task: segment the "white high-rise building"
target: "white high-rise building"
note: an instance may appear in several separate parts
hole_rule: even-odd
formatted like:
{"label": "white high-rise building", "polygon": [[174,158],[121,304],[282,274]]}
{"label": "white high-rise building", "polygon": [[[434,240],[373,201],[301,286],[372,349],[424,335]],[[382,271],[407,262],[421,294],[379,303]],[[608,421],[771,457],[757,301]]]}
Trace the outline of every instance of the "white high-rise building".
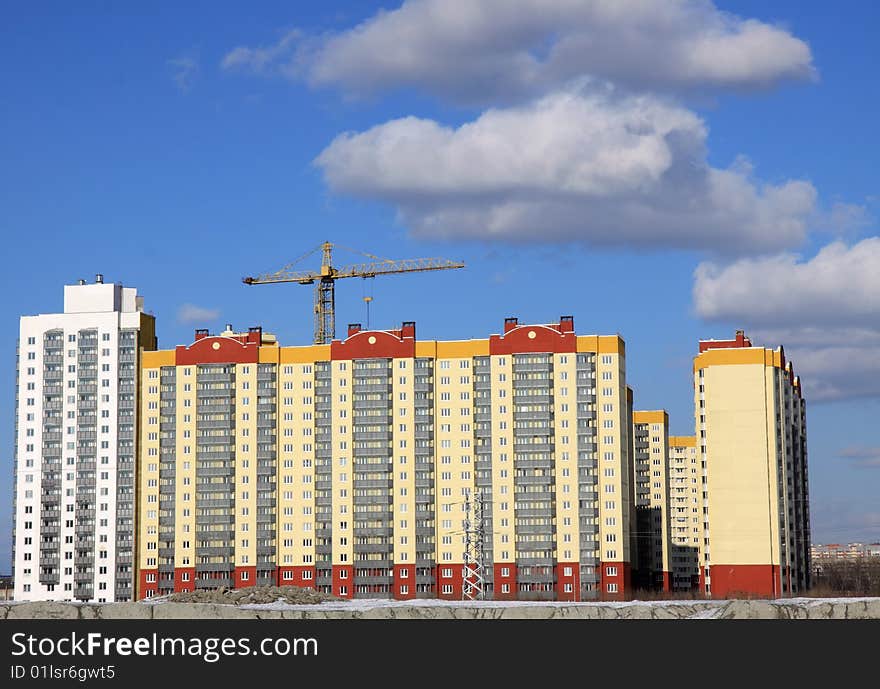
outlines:
{"label": "white high-rise building", "polygon": [[16,600],[124,601],[133,599],[137,395],[140,349],[155,350],[155,317],[143,312],[143,300],[134,289],[104,282],[99,274],[95,283],[64,286],[64,312],[21,317],[17,364],[14,537],[14,596]]}

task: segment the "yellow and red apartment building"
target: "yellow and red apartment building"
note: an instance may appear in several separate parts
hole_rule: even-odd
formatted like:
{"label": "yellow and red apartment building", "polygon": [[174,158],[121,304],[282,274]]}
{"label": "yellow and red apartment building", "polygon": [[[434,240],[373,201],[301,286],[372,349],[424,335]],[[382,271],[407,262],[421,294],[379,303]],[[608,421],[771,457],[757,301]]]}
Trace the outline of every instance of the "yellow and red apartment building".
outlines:
{"label": "yellow and red apartment building", "polygon": [[503,334],[465,341],[419,341],[412,321],[390,331],[366,330],[352,324],[345,339],[322,345],[284,347],[258,327],[245,333],[197,331],[192,345],[142,354],[137,532],[137,598],[193,589],[273,584],[308,586],[342,597],[462,599],[466,524],[475,524],[472,506],[481,497],[481,554],[487,599],[624,599],[631,593],[631,534],[633,478],[630,392],[626,386],[624,341],[618,336],[576,336],[572,317],[562,317],[557,324],[527,325],[506,318]]}
{"label": "yellow and red apartment building", "polygon": [[668,473],[669,441],[669,423],[667,411],[662,410],[649,411],[634,411],[633,416],[635,490],[634,494],[636,515],[635,528],[636,555],[634,565],[634,586],[641,589],[668,592],[671,588],[669,513],[669,478]]}
{"label": "yellow and red apartment building", "polygon": [[701,588],[717,599],[742,594],[770,597],[791,595],[808,589],[810,576],[810,544],[805,409],[800,383],[780,346],[774,350],[754,346],[741,330],[732,340],[700,340],[699,353],[694,359],[695,424],[701,467],[704,532],[701,547]]}

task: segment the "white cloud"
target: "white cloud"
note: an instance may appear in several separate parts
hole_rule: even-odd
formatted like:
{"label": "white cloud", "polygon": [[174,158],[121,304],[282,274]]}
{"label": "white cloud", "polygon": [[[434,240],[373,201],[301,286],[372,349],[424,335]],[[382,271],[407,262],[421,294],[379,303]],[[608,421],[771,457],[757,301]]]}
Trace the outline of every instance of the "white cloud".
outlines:
{"label": "white cloud", "polygon": [[202,323],[208,321],[213,321],[219,318],[221,313],[219,309],[215,309],[207,308],[188,303],[186,303],[179,308],[177,314],[177,321],[182,324],[191,323]]}
{"label": "white cloud", "polygon": [[826,346],[813,346],[802,344],[796,338],[796,333],[781,333],[781,337],[769,340],[759,331],[754,331],[760,341],[773,346],[783,345],[787,356],[793,363],[796,375],[800,375],[808,401],[827,401],[854,398],[880,398],[880,359],[879,355],[880,337],[873,337],[874,344],[852,343],[847,340],[849,331],[843,330],[834,333]]}
{"label": "white cloud", "polygon": [[[301,47],[304,36],[300,30],[295,29],[285,33],[279,41],[272,45],[253,48],[238,46],[226,54],[221,62],[221,67],[226,70],[248,70],[258,73],[262,73],[275,69],[279,69],[283,72],[293,74],[290,70],[290,64],[299,47]],[[277,63],[283,57],[288,66],[281,66]]]}
{"label": "white cloud", "polygon": [[814,325],[861,326],[866,323],[880,324],[880,237],[870,237],[850,247],[842,242],[834,242],[822,248],[815,257],[803,262],[791,254],[770,257],[745,259],[723,267],[710,263],[700,264],[695,272],[694,301],[697,313],[707,319],[738,319],[761,325],[810,326]]}
{"label": "white cloud", "polygon": [[792,255],[740,260],[726,266],[704,263],[696,268],[693,295],[696,314],[708,320],[733,322],[750,330],[753,342],[775,347],[782,344],[802,379],[809,399],[824,400],[852,397],[880,397],[880,242],[880,237],[870,237],[850,246],[838,241],[827,245],[808,261]]}
{"label": "white cloud", "polygon": [[866,205],[847,203],[838,201],[833,203],[827,211],[818,215],[814,224],[817,229],[826,231],[839,237],[853,235],[858,231],[870,226],[874,223],[874,218]]}
{"label": "white cloud", "polygon": [[316,40],[306,54],[286,37],[273,46],[255,49],[237,48],[224,58],[224,64],[246,64],[261,71],[271,66],[300,75],[302,67],[313,85],[338,85],[348,92],[360,94],[401,87],[415,87],[456,101],[490,103],[537,96],[554,90],[573,79],[590,76],[633,87],[672,90],[699,88],[752,88],[770,85],[782,80],[814,77],[810,46],[780,27],[722,12],[709,0],[409,0],[393,11],[381,11],[351,29]]}
{"label": "white cloud", "polygon": [[416,236],[432,238],[463,238],[479,240],[581,242],[596,245],[628,245],[635,248],[669,247],[707,249],[723,252],[775,251],[797,245],[805,238],[807,221],[815,209],[816,191],[808,181],[792,180],[775,185],[759,183],[741,161],[727,169],[712,168],[706,161],[706,125],[693,112],[652,95],[620,97],[609,90],[581,91],[555,93],[529,105],[489,110],[473,121],[454,129],[431,120],[408,117],[387,122],[364,132],[340,134],[315,160],[332,190],[394,203],[403,221]]}
{"label": "white cloud", "polygon": [[196,58],[189,56],[183,56],[166,61],[168,65],[173,71],[173,79],[178,89],[183,93],[188,93],[191,89],[195,80],[198,76],[199,72],[199,64]]}

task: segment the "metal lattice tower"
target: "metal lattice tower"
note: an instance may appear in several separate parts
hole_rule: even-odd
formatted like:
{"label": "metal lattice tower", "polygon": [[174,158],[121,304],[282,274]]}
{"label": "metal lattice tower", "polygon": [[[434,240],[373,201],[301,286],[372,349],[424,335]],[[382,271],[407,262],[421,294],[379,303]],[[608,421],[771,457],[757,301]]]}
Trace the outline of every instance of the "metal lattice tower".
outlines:
{"label": "metal lattice tower", "polygon": [[464,531],[465,539],[464,568],[462,586],[462,600],[483,600],[485,596],[484,540],[485,534],[483,518],[483,498],[478,489],[472,504],[469,491],[465,498],[465,512]]}
{"label": "metal lattice tower", "polygon": [[324,266],[330,266],[332,259],[332,245],[327,241],[322,246],[322,276],[316,286],[315,292],[314,321],[314,343],[330,343],[335,337],[335,278],[325,274]]}

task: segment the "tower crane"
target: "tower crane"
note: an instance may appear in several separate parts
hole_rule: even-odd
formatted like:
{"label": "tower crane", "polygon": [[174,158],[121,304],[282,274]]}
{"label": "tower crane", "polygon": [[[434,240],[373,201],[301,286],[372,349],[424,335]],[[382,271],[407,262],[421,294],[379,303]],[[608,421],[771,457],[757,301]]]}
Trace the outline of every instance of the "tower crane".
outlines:
{"label": "tower crane", "polygon": [[[242,279],[244,284],[251,285],[282,283],[315,284],[314,307],[314,344],[329,344],[335,336],[335,283],[338,279],[354,277],[370,278],[379,275],[452,269],[465,267],[464,263],[438,258],[428,258],[395,260],[385,259],[369,254],[328,242],[323,243],[276,271]],[[334,246],[362,255],[372,260],[368,262],[350,264],[337,269],[332,262],[332,250]],[[293,270],[296,265],[318,251],[322,251],[322,262],[319,271],[304,271],[300,272]]]}

